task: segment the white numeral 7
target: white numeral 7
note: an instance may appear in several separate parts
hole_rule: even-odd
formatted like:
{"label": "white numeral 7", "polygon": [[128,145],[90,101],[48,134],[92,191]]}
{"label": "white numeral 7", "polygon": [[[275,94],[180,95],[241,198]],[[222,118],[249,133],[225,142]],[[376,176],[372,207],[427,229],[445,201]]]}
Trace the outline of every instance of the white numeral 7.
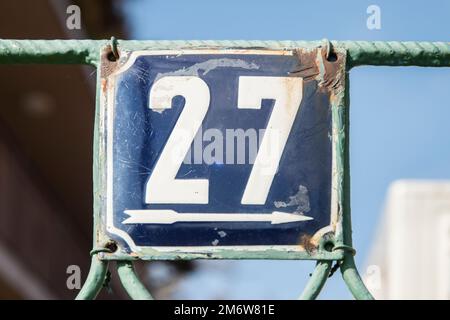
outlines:
{"label": "white numeral 7", "polygon": [[[150,91],[150,108],[158,111],[171,107],[172,98],[181,94],[185,99],[185,105],[171,134],[146,184],[145,203],[180,203],[207,204],[209,197],[209,181],[205,179],[175,179],[176,175],[204,118],[209,107],[210,95],[208,86],[202,79],[192,76],[173,76],[162,78],[155,82]],[[265,205],[270,188],[293,124],[301,103],[303,94],[303,82],[301,78],[291,77],[266,77],[240,76],[239,80],[238,95],[238,109],[260,109],[262,99],[274,99],[275,103],[242,197],[241,204]]]}
{"label": "white numeral 7", "polygon": [[303,94],[303,83],[302,78],[290,77],[252,77],[248,76],[239,78],[238,104],[238,108],[243,109],[260,109],[261,105],[262,99],[276,99],[262,140],[241,201],[242,204],[257,204],[261,205],[265,204],[275,174],[276,174],[281,157],[301,103]]}

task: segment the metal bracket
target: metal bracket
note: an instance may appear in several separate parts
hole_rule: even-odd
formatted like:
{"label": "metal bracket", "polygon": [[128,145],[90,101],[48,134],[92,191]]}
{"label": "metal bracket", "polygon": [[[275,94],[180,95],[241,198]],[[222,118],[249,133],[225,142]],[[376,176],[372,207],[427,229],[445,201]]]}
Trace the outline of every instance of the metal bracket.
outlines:
{"label": "metal bracket", "polygon": [[[154,299],[150,293],[142,283],[135,272],[131,261],[117,261],[117,270],[122,285],[125,289],[131,299],[138,300],[152,300]],[[105,280],[108,268],[108,262],[100,260],[95,254],[92,258],[91,267],[87,278],[82,288],[76,298],[78,300],[90,300],[95,298],[102,288]],[[373,297],[365,286],[359,274],[354,262],[354,256],[350,253],[346,253],[344,260],[340,262],[340,269],[344,280],[350,291],[357,300],[372,300]],[[298,300],[313,300],[317,298],[324,286],[329,276],[333,261],[318,261],[315,268],[302,293]]]}

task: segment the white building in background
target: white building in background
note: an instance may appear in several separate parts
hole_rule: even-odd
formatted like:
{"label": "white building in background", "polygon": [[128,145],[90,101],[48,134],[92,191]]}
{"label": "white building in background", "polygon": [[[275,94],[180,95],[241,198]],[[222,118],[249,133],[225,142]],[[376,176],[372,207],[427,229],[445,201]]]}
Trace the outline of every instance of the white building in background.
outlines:
{"label": "white building in background", "polygon": [[412,180],[403,180],[392,183],[389,188],[383,218],[368,261],[364,280],[369,289],[377,299],[450,299],[450,181]]}

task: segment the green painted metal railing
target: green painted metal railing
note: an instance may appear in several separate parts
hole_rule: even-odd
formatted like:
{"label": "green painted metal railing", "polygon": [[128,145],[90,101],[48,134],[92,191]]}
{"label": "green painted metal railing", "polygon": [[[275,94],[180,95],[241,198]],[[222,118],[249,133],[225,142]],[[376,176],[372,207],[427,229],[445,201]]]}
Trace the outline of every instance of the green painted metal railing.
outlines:
{"label": "green painted metal railing", "polygon": [[[378,42],[356,41],[209,41],[152,41],[116,40],[0,40],[0,64],[28,64],[32,63],[47,64],[86,64],[98,68],[100,63],[100,49],[109,46],[128,50],[198,48],[267,48],[278,49],[311,48],[324,47],[331,52],[335,48],[346,51],[347,61],[347,71],[354,67],[365,65],[394,66],[450,67],[450,43],[442,42]],[[332,250],[342,250],[344,259],[335,262],[340,269],[344,280],[354,297],[358,299],[374,299],[363,283],[354,262],[355,251],[352,247],[352,238],[350,204],[350,185],[348,143],[349,129],[347,124],[343,137],[344,163],[345,170],[344,183],[343,234],[344,243],[336,245]],[[90,271],[83,287],[78,294],[77,299],[94,299],[102,288],[108,271],[108,262],[99,258],[97,253],[108,250],[107,246],[103,248],[96,248],[91,252],[92,258]],[[117,269],[122,284],[132,299],[153,299],[150,294],[140,281],[134,271],[131,261],[117,261]],[[317,261],[317,265],[299,299],[315,299],[319,294],[331,272],[333,261]],[[344,122],[349,123],[349,102],[347,93],[342,116]],[[94,160],[94,191],[98,180],[97,162]],[[97,210],[94,203],[94,230],[99,222],[96,214]],[[98,121],[98,95],[97,93],[96,122]],[[94,245],[98,241],[94,232]],[[99,142],[94,139],[94,147]]]}
{"label": "green painted metal railing", "polygon": [[[445,67],[450,65],[450,43],[444,42],[401,42],[393,41],[389,42],[347,41],[245,41],[200,41],[169,41],[151,40],[147,41],[121,40],[117,44],[125,49],[134,50],[168,48],[207,47],[213,47],[230,48],[234,47],[245,48],[266,47],[284,49],[302,47],[319,47],[329,43],[334,47],[339,47],[345,49],[348,55],[348,68],[364,65],[405,66]],[[111,40],[0,40],[0,63],[38,63],[61,64],[85,64],[97,66],[99,62],[99,49],[110,44]]]}

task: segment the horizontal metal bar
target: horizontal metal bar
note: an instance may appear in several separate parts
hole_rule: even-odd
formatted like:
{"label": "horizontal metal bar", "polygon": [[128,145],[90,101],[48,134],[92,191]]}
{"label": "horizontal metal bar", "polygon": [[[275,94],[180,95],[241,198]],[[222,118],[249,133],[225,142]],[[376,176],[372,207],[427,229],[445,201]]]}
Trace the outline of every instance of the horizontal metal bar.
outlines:
{"label": "horizontal metal bar", "polygon": [[363,65],[394,66],[412,66],[435,67],[446,67],[450,66],[450,43],[446,42],[402,42],[394,41],[386,42],[378,41],[374,42],[362,41],[344,41],[342,42],[335,42],[337,46],[346,48],[348,57],[348,67],[353,67]]}
{"label": "horizontal metal bar", "polygon": [[[331,41],[333,47],[347,50],[349,68],[362,65],[407,66],[428,66],[437,67],[450,66],[450,43],[444,42],[403,42],[393,41],[389,42],[347,41]],[[95,65],[98,60],[100,47],[110,44],[110,40],[0,40],[0,63],[39,63],[62,64],[88,64]],[[240,40],[236,41],[226,40],[217,41],[211,40],[190,40],[186,41],[174,40],[150,40],[146,41],[128,40],[118,40],[119,49],[136,50],[155,49],[178,49],[191,47],[204,48],[262,48],[285,49],[322,47],[330,42],[326,41],[254,41]]]}
{"label": "horizontal metal bar", "polygon": [[2,40],[0,42],[0,64],[29,64],[33,63],[38,64],[81,64],[96,65],[99,54],[99,47],[108,43],[104,40]]}

